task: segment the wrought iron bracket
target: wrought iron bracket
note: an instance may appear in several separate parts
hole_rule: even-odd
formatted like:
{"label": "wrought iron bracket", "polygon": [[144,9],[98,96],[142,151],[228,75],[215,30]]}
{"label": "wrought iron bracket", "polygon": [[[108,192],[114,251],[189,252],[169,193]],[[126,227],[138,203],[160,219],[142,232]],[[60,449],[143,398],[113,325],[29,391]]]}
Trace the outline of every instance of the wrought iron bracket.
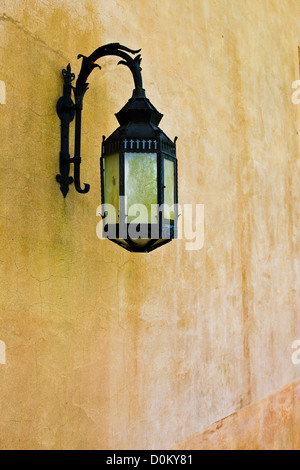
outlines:
{"label": "wrought iron bracket", "polygon": [[[88,89],[89,84],[87,82],[89,76],[95,68],[102,69],[99,65],[94,63],[99,59],[105,56],[119,56],[122,60],[117,63],[125,65],[130,69],[132,73],[135,85],[135,94],[141,96],[145,96],[141,73],[141,59],[140,50],[132,50],[117,43],[113,43],[101,47],[96,50],[88,57],[79,54],[78,59],[82,58],[82,64],[80,72],[77,79],[75,88],[72,84],[75,79],[75,74],[72,73],[70,64],[63,71],[64,86],[62,97],[58,100],[57,107],[57,113],[61,121],[61,140],[60,163],[60,173],[55,177],[59,183],[62,194],[65,198],[69,191],[69,185],[74,182],[75,188],[77,192],[85,194],[90,190],[90,185],[85,184],[82,189],[80,178],[81,152],[81,126],[84,95]],[[75,152],[74,159],[70,157],[69,148],[70,124],[75,119]],[[70,165],[74,163],[74,178],[70,176]],[[72,98],[72,91],[74,95],[74,102]]]}

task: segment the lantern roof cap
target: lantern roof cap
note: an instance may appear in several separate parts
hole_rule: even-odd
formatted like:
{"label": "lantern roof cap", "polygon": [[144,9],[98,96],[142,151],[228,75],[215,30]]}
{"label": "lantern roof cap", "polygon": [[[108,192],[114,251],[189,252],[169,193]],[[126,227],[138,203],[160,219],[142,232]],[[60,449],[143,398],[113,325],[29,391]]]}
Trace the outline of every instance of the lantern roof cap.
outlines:
{"label": "lantern roof cap", "polygon": [[145,90],[141,88],[136,88],[133,92],[133,96],[127,103],[116,115],[117,120],[121,126],[125,126],[131,122],[134,123],[145,123],[150,124],[156,127],[158,126],[163,116],[152,104],[145,94]]}

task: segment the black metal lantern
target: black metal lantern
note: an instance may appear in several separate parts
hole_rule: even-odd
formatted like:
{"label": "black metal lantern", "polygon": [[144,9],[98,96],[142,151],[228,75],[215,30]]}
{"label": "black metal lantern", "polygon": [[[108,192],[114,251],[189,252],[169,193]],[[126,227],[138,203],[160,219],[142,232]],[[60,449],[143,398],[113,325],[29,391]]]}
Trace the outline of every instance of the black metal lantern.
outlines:
{"label": "black metal lantern", "polygon": [[[132,252],[150,252],[177,237],[177,206],[178,200],[177,177],[176,139],[172,142],[158,126],[163,117],[146,97],[142,82],[140,63],[141,59],[140,54],[133,58],[127,52],[136,55],[139,51],[133,51],[119,44],[110,44],[98,49],[89,58],[83,57],[83,65],[74,89],[71,84],[74,78],[69,65],[64,74],[65,82],[64,95],[58,103],[58,113],[62,121],[62,147],[60,163],[61,173],[57,178],[61,185],[61,189],[65,198],[73,179],[69,177],[70,163],[74,163],[74,183],[78,192],[85,193],[89,191],[89,184],[82,189],[80,183],[80,150],[81,116],[83,97],[88,87],[86,81],[92,70],[96,67],[94,61],[106,55],[116,55],[123,59],[120,63],[129,67],[133,75],[135,86],[132,97],[116,116],[119,123],[118,129],[108,138],[103,137],[101,163],[101,194],[104,211],[103,215],[104,237]],[[76,114],[75,149],[75,158],[70,160],[68,143],[69,137],[69,124]],[[71,99],[71,91],[72,87],[75,95],[75,105]]]}

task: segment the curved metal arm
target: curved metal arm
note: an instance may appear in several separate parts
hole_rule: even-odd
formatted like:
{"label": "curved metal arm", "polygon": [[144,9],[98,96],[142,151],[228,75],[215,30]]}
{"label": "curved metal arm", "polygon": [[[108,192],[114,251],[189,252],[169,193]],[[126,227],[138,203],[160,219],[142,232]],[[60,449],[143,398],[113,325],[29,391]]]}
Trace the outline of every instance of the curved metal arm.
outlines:
{"label": "curved metal arm", "polygon": [[[131,70],[135,84],[135,88],[141,96],[144,96],[143,84],[141,72],[141,55],[137,54],[142,50],[132,50],[118,43],[112,43],[101,47],[96,50],[88,57],[79,54],[78,59],[83,58],[81,69],[76,82],[76,87],[72,87],[71,83],[74,79],[75,75],[71,73],[71,69],[70,64],[63,73],[65,84],[63,97],[59,99],[57,111],[62,123],[61,151],[60,156],[60,166],[61,174],[57,176],[57,180],[61,185],[61,190],[65,198],[69,190],[69,186],[74,180],[75,188],[79,193],[87,193],[91,187],[86,184],[81,189],[80,175],[81,153],[81,120],[83,105],[83,99],[89,85],[87,82],[89,76],[95,68],[102,68],[94,62],[105,56],[116,56],[122,59],[118,64],[122,64],[127,66]],[[69,153],[69,125],[74,117],[74,113],[76,118],[75,129],[75,157],[71,159]],[[74,179],[69,177],[70,164],[74,162]],[[71,99],[71,89],[73,89],[75,97],[75,105]]]}
{"label": "curved metal arm", "polygon": [[[88,88],[87,80],[92,71],[96,68],[102,68],[98,65],[94,63],[104,56],[116,56],[123,59],[118,64],[122,64],[127,66],[131,70],[135,85],[135,89],[142,90],[143,88],[143,84],[140,65],[141,63],[141,55],[136,55],[142,50],[132,50],[117,43],[112,43],[101,47],[96,50],[88,57],[79,54],[78,59],[83,58],[81,70],[76,83],[76,92],[77,98],[82,100],[84,95]],[[135,58],[131,57],[128,53],[136,56]]]}

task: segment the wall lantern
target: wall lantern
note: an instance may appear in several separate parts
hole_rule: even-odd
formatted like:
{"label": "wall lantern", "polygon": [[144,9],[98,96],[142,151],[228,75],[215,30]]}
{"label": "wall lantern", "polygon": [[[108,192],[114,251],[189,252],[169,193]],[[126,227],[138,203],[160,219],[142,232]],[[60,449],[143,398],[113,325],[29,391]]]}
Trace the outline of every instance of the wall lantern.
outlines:
{"label": "wall lantern", "polygon": [[[67,196],[70,184],[74,182],[75,188],[79,193],[87,193],[91,187],[87,184],[81,187],[80,175],[81,153],[81,121],[84,96],[88,88],[87,79],[95,67],[102,68],[94,62],[105,56],[119,56],[122,60],[118,63],[128,66],[133,75],[135,86],[132,97],[116,116],[119,123],[118,129],[108,138],[103,137],[100,163],[102,204],[104,208],[104,237],[132,252],[149,252],[169,242],[177,236],[177,205],[178,201],[177,180],[176,138],[172,142],[158,126],[163,117],[146,97],[142,81],[139,50],[134,51],[117,43],[103,46],[87,57],[81,55],[77,56],[84,60],[75,87],[71,85],[75,78],[70,66],[63,70],[64,84],[63,96],[58,101],[57,112],[61,122],[61,138],[60,173],[57,177],[63,197]],[[75,157],[70,159],[69,148],[69,126],[75,117]],[[70,164],[74,164],[74,178],[70,176]],[[71,99],[74,91],[75,102]]]}

